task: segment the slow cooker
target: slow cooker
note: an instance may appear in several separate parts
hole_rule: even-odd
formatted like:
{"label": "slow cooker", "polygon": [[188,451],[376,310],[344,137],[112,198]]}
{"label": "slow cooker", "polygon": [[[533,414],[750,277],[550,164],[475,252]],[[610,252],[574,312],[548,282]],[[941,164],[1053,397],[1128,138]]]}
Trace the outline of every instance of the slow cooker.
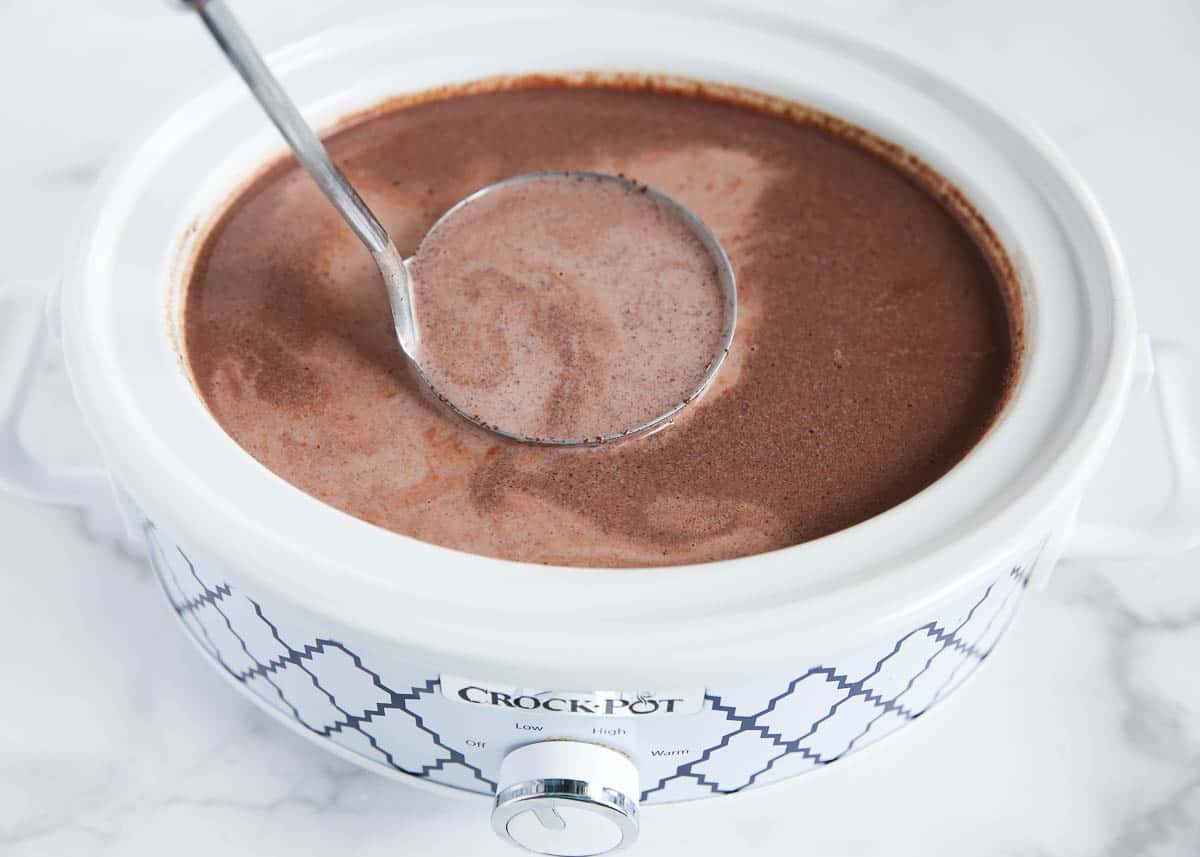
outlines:
{"label": "slow cooker", "polygon": [[[1064,553],[1127,557],[1184,550],[1198,539],[1196,427],[1187,422],[1180,379],[1185,355],[1139,336],[1125,272],[1109,229],[1086,189],[1050,143],[937,76],[880,49],[797,19],[677,4],[550,4],[469,10],[429,7],[321,34],[275,55],[270,62],[313,122],[326,127],[391,95],[495,75],[577,70],[650,72],[736,85],[819,108],[897,143],[956,183],[989,222],[1019,268],[1028,344],[1014,395],[993,429],[961,463],[929,488],[877,517],[824,538],[768,554],[687,567],[613,570],[545,567],[469,555],[378,529],[307,496],[258,464],[223,432],[195,394],[177,344],[178,299],[187,261],[222,199],[283,147],[232,75],[178,109],[118,158],[99,185],[80,245],[58,288],[27,284],[2,291],[7,313],[21,312],[22,330],[0,344],[5,361],[25,367],[1,402],[0,480],[33,499],[84,507],[93,524],[144,548],[172,611],[207,661],[262,710],[331,751],[384,774],[477,795],[500,836],[542,853],[591,854],[629,845],[637,835],[640,806],[728,794],[819,769],[894,733],[945,699],[986,660],[1029,591]],[[1154,373],[1163,417],[1170,455],[1177,483],[1163,514],[1140,529],[1075,526],[1076,508],[1112,440],[1132,389]],[[105,459],[104,471],[68,469],[35,458],[16,432],[45,350],[59,334],[80,410]]]}

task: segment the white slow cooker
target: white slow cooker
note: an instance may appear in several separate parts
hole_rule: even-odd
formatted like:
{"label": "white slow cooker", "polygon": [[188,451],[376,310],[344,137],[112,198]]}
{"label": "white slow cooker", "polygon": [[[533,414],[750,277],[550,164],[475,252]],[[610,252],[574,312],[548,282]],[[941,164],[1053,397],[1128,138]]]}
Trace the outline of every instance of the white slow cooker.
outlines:
{"label": "white slow cooker", "polygon": [[[996,426],[969,456],[932,487],[877,517],[816,541],[763,555],[688,567],[617,570],[553,568],[468,555],[378,529],[307,496],[258,464],[222,431],[197,397],[176,348],[176,302],[186,261],[220,202],[282,145],[233,76],[174,112],[110,167],[97,192],[77,256],[49,304],[79,405],[104,456],[106,472],[67,470],[33,458],[16,431],[45,344],[45,289],[25,285],[0,292],[7,313],[24,312],[24,333],[0,343],[0,359],[27,367],[0,403],[0,481],[34,499],[86,507],[97,526],[113,525],[118,505],[128,534],[144,545],[173,610],[206,659],[261,708],[333,752],[381,772],[486,796],[499,834],[543,853],[592,854],[633,842],[641,805],[721,795],[820,768],[893,733],[946,697],[986,659],[1026,594],[1064,552],[1126,556],[1181,550],[1197,542],[1199,465],[1182,409],[1177,348],[1154,349],[1137,335],[1129,286],[1109,229],[1087,191],[1050,145],[943,80],[875,47],[790,19],[677,4],[562,4],[470,11],[427,8],[321,35],[273,56],[271,63],[314,123],[327,126],[390,95],[499,74],[580,69],[656,72],[738,85],[821,108],[900,144],[958,184],[993,226],[1020,270],[1028,342],[1019,384]],[[1073,527],[1076,507],[1111,441],[1136,378],[1149,378],[1154,358],[1177,487],[1163,515],[1140,530]]]}

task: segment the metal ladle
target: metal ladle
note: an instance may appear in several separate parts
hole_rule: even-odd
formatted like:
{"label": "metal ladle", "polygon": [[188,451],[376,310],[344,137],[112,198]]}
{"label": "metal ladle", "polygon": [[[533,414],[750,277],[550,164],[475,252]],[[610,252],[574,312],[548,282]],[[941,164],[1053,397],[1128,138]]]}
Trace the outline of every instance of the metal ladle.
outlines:
{"label": "metal ladle", "polygon": [[494,415],[469,413],[444,396],[422,368],[417,358],[418,328],[413,308],[413,292],[408,267],[383,226],[332,160],[328,152],[266,64],[258,50],[222,0],[177,0],[178,5],[195,11],[291,149],[297,159],[370,252],[385,282],[398,342],[408,358],[440,400],[465,419],[489,431],[520,442],[561,446],[598,444],[619,439],[660,427],[706,389],[719,369],[731,343],[736,322],[736,287],[732,266],[717,239],[701,220],[674,199],[620,176],[570,172],[540,173],[510,178],[481,189],[455,205],[435,224],[436,228],[491,191],[520,181],[561,177],[569,179],[583,175],[618,183],[633,191],[646,192],[685,224],[713,258],[725,305],[724,321],[718,348],[695,387],[667,410],[634,426],[583,437],[532,437],[506,430]]}

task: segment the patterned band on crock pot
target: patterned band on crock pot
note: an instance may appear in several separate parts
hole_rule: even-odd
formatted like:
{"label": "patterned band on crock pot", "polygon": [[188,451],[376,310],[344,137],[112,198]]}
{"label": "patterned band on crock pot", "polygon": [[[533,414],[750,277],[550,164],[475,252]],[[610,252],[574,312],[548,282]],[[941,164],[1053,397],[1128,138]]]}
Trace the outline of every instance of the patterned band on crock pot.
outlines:
{"label": "patterned band on crock pot", "polygon": [[705,688],[700,711],[652,717],[596,717],[466,705],[441,693],[439,668],[410,663],[283,604],[229,583],[220,568],[201,564],[171,536],[146,519],[143,526],[152,563],[171,606],[193,640],[218,668],[266,707],[319,741],[333,742],[366,767],[415,776],[452,787],[491,795],[504,754],[532,740],[560,737],[598,740],[629,753],[639,768],[643,801],[666,802],[734,792],[821,767],[879,740],[918,717],[960,685],[990,655],[1025,592],[1045,543],[996,570],[992,581],[968,597],[942,606],[923,622],[865,648],[799,664],[792,673]]}

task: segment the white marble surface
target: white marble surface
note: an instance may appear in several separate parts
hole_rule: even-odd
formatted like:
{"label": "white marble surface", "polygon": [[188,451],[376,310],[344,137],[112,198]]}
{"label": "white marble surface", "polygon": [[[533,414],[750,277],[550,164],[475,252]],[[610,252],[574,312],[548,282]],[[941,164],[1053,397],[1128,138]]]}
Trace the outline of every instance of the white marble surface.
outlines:
{"label": "white marble surface", "polygon": [[[1036,593],[985,670],[942,709],[854,760],[757,793],[649,811],[639,854],[965,855],[1159,857],[1200,853],[1200,553],[1127,567],[1064,565],[1044,592]],[[87,540],[74,514],[0,497],[0,852],[7,855],[312,854],[503,854],[478,804],[434,795],[361,771],[283,730],[230,691],[177,630],[147,569]],[[1200,298],[1192,255],[1200,229],[1200,49],[1200,7],[1190,0],[969,3],[958,0],[830,0],[802,10],[915,56],[1045,127],[1093,186],[1126,251],[1144,329],[1199,345]],[[194,22],[151,0],[0,0],[0,280],[56,273],[82,201],[106,157],[148,121],[222,69]],[[1152,419],[1135,413],[1086,507],[1089,515],[1134,517],[1147,511],[1162,480]],[[366,0],[238,0],[237,6],[261,41],[274,46],[363,10],[400,5]],[[88,456],[59,370],[38,401],[30,429],[37,439],[72,456]]]}

